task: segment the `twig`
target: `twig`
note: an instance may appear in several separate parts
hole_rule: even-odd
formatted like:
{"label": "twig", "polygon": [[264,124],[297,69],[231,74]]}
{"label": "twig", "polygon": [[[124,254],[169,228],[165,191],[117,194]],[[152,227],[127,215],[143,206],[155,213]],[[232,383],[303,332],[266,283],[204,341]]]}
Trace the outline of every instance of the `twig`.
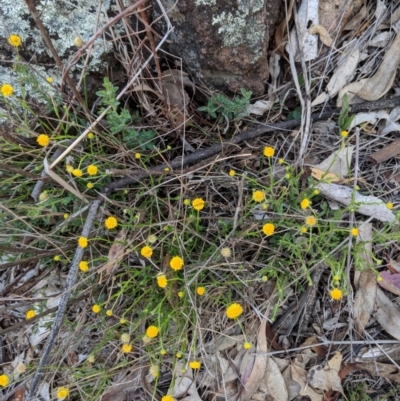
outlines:
{"label": "twig", "polygon": [[[303,134],[301,140],[300,148],[298,157],[301,165],[303,164],[301,161],[304,155],[309,139],[311,119],[311,101],[310,86],[307,73],[308,73],[304,57],[303,48],[302,43],[303,43],[301,30],[298,18],[297,7],[294,3],[294,18],[296,27],[297,35],[298,47],[303,75],[304,84],[305,90],[305,100],[303,103],[304,107],[302,113],[302,124],[304,121],[304,125]],[[302,93],[299,93],[300,98]]]}
{"label": "twig", "polygon": [[[280,130],[289,130],[299,125],[299,120],[291,120],[273,124],[260,124],[258,127],[243,131],[234,137],[221,143],[213,145],[207,148],[198,150],[188,155],[184,155],[168,163],[163,163],[140,173],[135,172],[114,182],[103,188],[102,192],[98,199],[104,196],[108,196],[115,190],[138,182],[154,174],[158,174],[163,171],[167,176],[175,173],[179,174],[183,167],[200,162],[220,153],[225,153],[227,149],[233,145],[236,145],[247,140],[251,140],[262,136],[262,135]],[[377,109],[394,107],[400,104],[400,96],[394,98],[359,104],[350,106],[350,111],[354,113],[364,111],[369,111]],[[340,115],[341,109],[337,108],[321,113],[316,113],[311,115],[311,121],[315,122],[328,119]]]}
{"label": "twig", "polygon": [[[75,253],[66,281],[66,291],[61,297],[56,316],[51,329],[49,337],[44,347],[42,355],[35,373],[33,377],[31,385],[25,401],[36,400],[36,393],[42,374],[43,367],[46,365],[52,347],[61,326],[70,296],[73,288],[75,284],[78,272],[78,266],[84,254],[84,249],[78,246]],[[102,200],[95,200],[90,207],[86,221],[82,230],[81,236],[88,238],[101,201]]]}

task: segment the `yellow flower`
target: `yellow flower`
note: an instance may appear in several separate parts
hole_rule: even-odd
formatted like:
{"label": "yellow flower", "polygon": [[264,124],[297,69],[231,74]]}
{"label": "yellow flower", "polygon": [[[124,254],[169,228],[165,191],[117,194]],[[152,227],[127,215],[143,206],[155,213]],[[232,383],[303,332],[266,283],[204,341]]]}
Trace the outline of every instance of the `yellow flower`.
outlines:
{"label": "yellow flower", "polygon": [[18,47],[21,45],[21,40],[20,36],[19,36],[15,34],[11,34],[8,39],[8,43],[12,46],[17,48]]}
{"label": "yellow flower", "polygon": [[111,317],[113,314],[112,310],[108,310],[105,312],[108,317]]}
{"label": "yellow flower", "polygon": [[305,220],[306,225],[311,226],[315,226],[317,223],[317,218],[316,218],[313,216],[307,216]]}
{"label": "yellow flower", "polygon": [[94,304],[92,307],[92,311],[97,314],[98,313],[101,311],[101,307],[97,304]]}
{"label": "yellow flower", "polygon": [[351,234],[354,236],[358,236],[359,232],[359,229],[354,227],[354,228],[351,229]]}
{"label": "yellow flower", "polygon": [[165,172],[169,172],[170,170],[171,169],[167,167],[165,168],[164,169]]}
{"label": "yellow flower", "polygon": [[170,266],[173,270],[177,271],[183,268],[184,262],[182,258],[178,256],[174,256],[171,260],[170,262]]}
{"label": "yellow flower", "polygon": [[84,272],[88,271],[89,267],[87,262],[85,261],[81,261],[79,264],[79,269],[83,272]]}
{"label": "yellow flower", "polygon": [[161,274],[157,276],[157,283],[160,288],[165,288],[167,285],[167,281],[168,281],[165,275],[163,274]]}
{"label": "yellow flower", "polygon": [[282,158],[281,157],[278,161],[278,164],[282,165],[284,163],[284,159]]}
{"label": "yellow flower", "polygon": [[64,219],[68,219],[69,215],[68,213],[64,213],[63,216]]}
{"label": "yellow flower", "polygon": [[290,173],[286,173],[285,176],[286,179],[290,179],[291,178],[291,174]]}
{"label": "yellow flower", "polygon": [[86,248],[88,245],[88,239],[85,237],[79,237],[78,241],[78,245],[82,248]]}
{"label": "yellow flower", "polygon": [[40,134],[37,138],[36,140],[39,145],[43,147],[47,146],[49,144],[50,140],[48,135],[44,134]]}
{"label": "yellow flower", "polygon": [[386,204],[386,205],[389,210],[393,209],[393,203],[389,202]]}
{"label": "yellow flower", "polygon": [[32,310],[28,310],[26,313],[26,319],[29,320],[35,317],[36,316],[36,312],[35,311],[31,309]]}
{"label": "yellow flower", "polygon": [[163,356],[167,354],[167,351],[165,349],[161,349],[160,352],[161,355]]}
{"label": "yellow flower", "polygon": [[343,130],[342,132],[341,130],[341,137],[346,138],[348,135],[348,131]]}
{"label": "yellow flower", "polygon": [[172,396],[168,395],[166,395],[162,397],[161,401],[175,401],[175,400]]}
{"label": "yellow flower", "polygon": [[336,275],[334,277],[333,275],[333,279],[332,277],[333,281],[339,282],[337,281],[340,281],[340,277]]}
{"label": "yellow flower", "polygon": [[178,293],[178,297],[181,298],[183,298],[184,294],[184,292],[183,291],[179,291]]}
{"label": "yellow flower", "polygon": [[263,191],[257,190],[253,193],[252,197],[253,201],[257,202],[261,202],[265,200],[265,193]]}
{"label": "yellow flower", "polygon": [[46,81],[51,84],[52,82],[53,84],[53,78],[52,77],[48,77],[47,76]]}
{"label": "yellow flower", "polygon": [[199,296],[201,296],[205,294],[206,290],[204,287],[200,286],[201,287],[197,287],[196,291]]}
{"label": "yellow flower", "polygon": [[142,254],[140,255],[146,258],[151,258],[151,257],[153,253],[153,249],[149,246],[145,246],[141,249],[140,253]]}
{"label": "yellow flower", "polygon": [[301,209],[305,209],[309,207],[311,203],[309,199],[306,198],[302,200],[300,204],[301,208]]}
{"label": "yellow flower", "polygon": [[248,342],[245,342],[243,346],[245,350],[246,349],[250,349],[252,346],[252,344]]}
{"label": "yellow flower", "polygon": [[118,222],[116,218],[117,217],[111,216],[106,219],[104,224],[107,229],[113,229],[118,226]]}
{"label": "yellow flower", "polygon": [[302,228],[301,226],[300,232],[303,234],[307,233],[308,230],[307,227],[303,226]]}
{"label": "yellow flower", "polygon": [[200,369],[201,365],[201,362],[199,361],[191,361],[189,364],[190,368],[194,370]]}
{"label": "yellow flower", "polygon": [[140,159],[141,158],[141,154],[137,152],[136,154],[135,152],[135,157],[136,159]]}
{"label": "yellow flower", "polygon": [[227,308],[226,313],[227,317],[231,319],[234,319],[238,317],[243,313],[243,309],[241,305],[237,303],[233,303]]}
{"label": "yellow flower", "polygon": [[201,198],[197,198],[192,201],[192,205],[195,210],[200,211],[205,207],[205,201]]}
{"label": "yellow flower", "polygon": [[378,275],[377,278],[377,282],[381,282],[383,280],[382,276]]}
{"label": "yellow flower", "polygon": [[73,166],[69,165],[68,163],[66,166],[66,170],[68,173],[72,173],[73,169],[74,170]]}
{"label": "yellow flower", "polygon": [[94,137],[94,133],[93,132],[89,132],[87,135],[87,136],[89,139],[93,139]]}
{"label": "yellow flower", "polygon": [[153,326],[149,326],[146,331],[146,335],[150,338],[156,338],[159,332],[159,328],[157,326],[151,325]]}
{"label": "yellow flower", "polygon": [[94,186],[95,185],[91,182],[88,182],[86,185],[86,186],[88,189],[92,189]]}
{"label": "yellow flower", "polygon": [[150,235],[148,238],[148,243],[153,244],[156,242],[157,242],[157,236],[155,235]]}
{"label": "yellow flower", "polygon": [[3,84],[0,88],[0,90],[1,94],[5,97],[7,97],[11,96],[14,92],[14,88],[9,84]]}
{"label": "yellow flower", "polygon": [[270,223],[267,223],[263,225],[262,229],[263,233],[267,236],[269,236],[273,235],[275,231],[275,227],[274,224]]}
{"label": "yellow flower", "polygon": [[230,177],[234,177],[236,173],[235,172],[233,169],[231,169],[228,174],[229,174]]}
{"label": "yellow flower", "polygon": [[76,177],[81,177],[83,174],[82,170],[78,169],[73,169],[71,173]]}
{"label": "yellow flower", "polygon": [[63,400],[68,397],[69,393],[69,389],[65,387],[59,387],[57,390],[57,398],[61,400]]}
{"label": "yellow flower", "polygon": [[154,377],[158,377],[159,375],[159,367],[156,365],[151,365],[149,371],[150,374]]}
{"label": "yellow flower", "polygon": [[270,158],[274,156],[275,152],[274,148],[272,147],[267,147],[269,146],[265,147],[263,153],[265,157]]}
{"label": "yellow flower", "polygon": [[88,174],[92,176],[97,174],[98,173],[98,169],[97,166],[93,165],[89,165],[87,168],[87,170]]}
{"label": "yellow flower", "polygon": [[341,289],[337,288],[334,288],[334,289],[330,291],[330,295],[333,300],[339,300],[341,299],[343,294],[342,293]]}
{"label": "yellow flower", "polygon": [[79,48],[80,47],[82,47],[84,42],[83,41],[79,36],[78,36],[74,38],[73,43],[75,46]]}
{"label": "yellow flower", "polygon": [[314,189],[313,192],[314,195],[317,195],[321,192],[317,189]]}
{"label": "yellow flower", "polygon": [[123,344],[121,348],[122,352],[125,353],[130,353],[132,349],[132,345],[128,344]]}
{"label": "yellow flower", "polygon": [[226,247],[222,247],[220,251],[221,255],[222,256],[226,258],[229,258],[231,256],[231,252],[230,248]]}
{"label": "yellow flower", "polygon": [[2,374],[1,376],[0,374],[0,386],[3,387],[7,386],[9,382],[10,381],[8,376],[6,374]]}
{"label": "yellow flower", "polygon": [[263,283],[264,282],[267,282],[268,280],[268,276],[264,275],[262,278]]}
{"label": "yellow flower", "polygon": [[93,355],[89,355],[87,359],[88,362],[90,363],[94,363],[95,361],[95,356]]}
{"label": "yellow flower", "polygon": [[186,198],[186,200],[185,198],[183,202],[185,206],[189,206],[190,204],[190,200]]}
{"label": "yellow flower", "polygon": [[61,259],[59,255],[55,255],[53,259],[53,260],[57,262],[57,261],[61,261],[59,260]]}
{"label": "yellow flower", "polygon": [[181,357],[182,359],[182,353],[181,352],[177,352],[176,354],[176,358],[180,359]]}
{"label": "yellow flower", "polygon": [[125,324],[127,322],[126,319],[122,318],[120,320],[120,324]]}
{"label": "yellow flower", "polygon": [[130,341],[130,335],[127,333],[123,333],[120,338],[122,343],[124,344],[128,344]]}

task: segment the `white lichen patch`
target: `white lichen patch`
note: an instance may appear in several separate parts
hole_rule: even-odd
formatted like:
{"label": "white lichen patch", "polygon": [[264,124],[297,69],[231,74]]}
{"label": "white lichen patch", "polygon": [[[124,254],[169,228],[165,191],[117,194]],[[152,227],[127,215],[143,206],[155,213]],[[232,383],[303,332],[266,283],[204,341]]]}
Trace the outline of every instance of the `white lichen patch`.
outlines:
{"label": "white lichen patch", "polygon": [[196,0],[195,2],[197,6],[204,5],[214,5],[216,4],[216,0]]}
{"label": "white lichen patch", "polygon": [[[63,59],[69,50],[74,48],[73,40],[78,36],[87,41],[98,30],[100,26],[107,22],[105,12],[110,6],[110,0],[104,0],[98,20],[97,10],[99,4],[98,0],[80,0],[77,4],[63,0],[55,0],[51,1],[42,1],[36,6],[41,19],[46,28],[59,55]],[[6,24],[6,30],[10,33],[19,35],[28,50],[37,54],[50,53],[44,43],[40,32],[36,27],[32,29],[29,18],[29,11],[24,1],[6,0],[1,0],[2,6],[3,19]],[[93,71],[99,69],[101,62],[101,56],[106,52],[111,51],[113,45],[98,37],[91,52],[91,59],[88,68]],[[4,30],[0,34],[5,37]]]}
{"label": "white lichen patch", "polygon": [[238,8],[235,13],[228,12],[223,12],[217,16],[213,16],[212,23],[214,25],[220,25],[218,32],[222,37],[224,46],[229,47],[236,47],[245,44],[253,51],[254,55],[251,62],[255,62],[260,57],[262,53],[261,49],[263,44],[265,33],[265,25],[252,16],[263,9],[264,0],[251,0],[253,1],[238,0]]}

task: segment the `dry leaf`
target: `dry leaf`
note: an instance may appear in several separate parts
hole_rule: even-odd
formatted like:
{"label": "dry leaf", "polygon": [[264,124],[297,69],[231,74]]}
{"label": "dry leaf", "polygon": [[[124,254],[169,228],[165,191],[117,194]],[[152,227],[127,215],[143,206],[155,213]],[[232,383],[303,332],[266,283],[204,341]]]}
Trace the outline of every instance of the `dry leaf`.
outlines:
{"label": "dry leaf", "polygon": [[100,396],[100,401],[124,401],[128,395],[133,393],[136,388],[140,385],[140,369],[136,369],[128,376],[123,376],[120,381],[113,384]]}
{"label": "dry leaf", "polygon": [[256,391],[260,385],[260,382],[264,375],[267,365],[267,358],[266,354],[267,350],[267,341],[265,332],[266,326],[266,318],[261,323],[257,338],[257,352],[251,372],[247,380],[242,377],[244,388],[239,398],[240,401],[248,401]]}
{"label": "dry leaf", "polygon": [[337,151],[332,154],[321,163],[311,168],[312,176],[318,180],[324,179],[329,181],[336,182],[342,179],[348,175],[351,163],[354,146],[348,146]]}
{"label": "dry leaf", "polygon": [[386,332],[398,340],[400,340],[400,312],[397,306],[392,303],[389,298],[387,298],[383,291],[378,288],[377,291],[377,310],[374,316],[381,325]]}
{"label": "dry leaf", "polygon": [[125,245],[126,234],[127,234],[125,229],[121,229],[115,238],[113,243],[110,248],[108,254],[108,261],[106,271],[106,275],[111,276],[114,272],[118,267],[125,253],[126,243]]}
{"label": "dry leaf", "polygon": [[364,223],[359,226],[359,234],[357,238],[357,243],[362,242],[364,247],[364,252],[362,252],[360,256],[363,261],[363,266],[365,270],[355,275],[355,284],[357,289],[355,298],[353,314],[358,332],[362,333],[364,328],[368,323],[375,307],[377,284],[376,275],[371,268],[374,264],[371,256],[372,252],[372,223]]}
{"label": "dry leaf", "polygon": [[360,53],[358,49],[355,49],[352,54],[344,55],[344,60],[340,59],[338,63],[338,67],[332,76],[327,85],[326,90],[329,93],[323,92],[312,102],[312,106],[314,106],[323,103],[336,95],[354,76],[360,57]]}
{"label": "dry leaf", "polygon": [[309,29],[309,33],[312,34],[318,34],[319,36],[320,41],[325,45],[329,47],[331,47],[333,43],[333,41],[329,34],[323,25],[314,25]]}
{"label": "dry leaf", "polygon": [[366,100],[372,101],[380,98],[390,90],[394,81],[398,65],[400,61],[400,30],[396,36],[377,71],[374,76],[366,80],[362,88],[356,92],[358,96]]}
{"label": "dry leaf", "polygon": [[323,395],[316,392],[308,383],[307,371],[299,366],[293,365],[291,367],[291,376],[293,380],[299,384],[300,388],[299,395],[306,396],[310,397],[311,401],[323,401]]}
{"label": "dry leaf", "polygon": [[[316,36],[309,33],[307,28],[309,24],[318,25],[319,22],[318,17],[318,6],[319,0],[303,0],[298,10],[298,18],[301,34],[300,33],[302,51],[305,61],[314,60],[318,54],[318,40]],[[290,33],[290,38],[288,43],[285,48],[288,53],[293,51],[293,56],[296,61],[300,61],[296,28],[294,27]]]}
{"label": "dry leaf", "polygon": [[349,131],[350,130],[356,126],[366,122],[371,124],[375,124],[378,121],[384,119],[384,120],[388,120],[389,118],[389,114],[384,111],[373,111],[375,112],[363,113],[359,113],[355,115],[349,127]]}
{"label": "dry leaf", "polygon": [[368,362],[357,362],[355,365],[356,368],[360,370],[367,371],[370,375],[375,376],[386,377],[391,374],[397,371],[397,367],[391,364],[386,364],[375,361],[370,361]]}
{"label": "dry leaf", "polygon": [[341,385],[341,380],[338,374],[340,370],[342,361],[342,356],[340,352],[335,352],[335,355],[328,361],[328,365],[323,368],[317,365],[310,368],[308,375],[309,382],[312,387],[316,389],[327,391],[331,390],[336,391],[343,393],[343,389]]}
{"label": "dry leaf", "polygon": [[390,271],[394,274],[396,273],[400,273],[400,263],[392,259],[390,259],[389,262],[388,267]]}
{"label": "dry leaf", "polygon": [[347,23],[343,30],[350,30],[352,31],[357,29],[361,26],[363,21],[367,15],[367,10],[366,5],[362,6],[358,13]]}
{"label": "dry leaf", "polygon": [[273,357],[268,358],[267,366],[263,381],[266,385],[268,397],[268,400],[273,401],[288,401],[289,397],[285,382],[283,377],[278,366]]}
{"label": "dry leaf", "polygon": [[353,191],[352,189],[342,185],[334,184],[319,183],[315,186],[320,192],[321,195],[335,201],[347,206],[351,204],[354,197],[354,202],[358,205],[357,212],[368,216],[370,216],[382,222],[393,222],[395,219],[393,212],[387,208],[386,204],[378,198],[374,196],[369,196],[363,195],[356,191]]}
{"label": "dry leaf", "polygon": [[379,286],[388,291],[399,296],[400,296],[400,275],[399,273],[393,274],[387,271],[382,271],[379,276],[383,279],[378,282]]}

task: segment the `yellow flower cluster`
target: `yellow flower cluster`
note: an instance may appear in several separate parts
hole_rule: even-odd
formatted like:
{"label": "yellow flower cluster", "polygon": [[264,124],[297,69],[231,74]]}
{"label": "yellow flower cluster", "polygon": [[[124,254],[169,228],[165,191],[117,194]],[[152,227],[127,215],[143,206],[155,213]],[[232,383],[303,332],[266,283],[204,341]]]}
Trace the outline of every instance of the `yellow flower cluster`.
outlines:
{"label": "yellow flower cluster", "polygon": [[168,282],[167,278],[165,274],[159,274],[157,277],[157,283],[160,288],[165,288],[167,286],[167,282]]}
{"label": "yellow flower cluster", "polygon": [[57,390],[57,397],[59,400],[63,400],[67,398],[69,394],[69,389],[65,387],[59,387]]}
{"label": "yellow flower cluster", "polygon": [[330,291],[330,295],[333,300],[339,300],[341,299],[343,294],[341,289],[339,288],[335,288]]}
{"label": "yellow flower cluster", "polygon": [[153,253],[153,249],[149,246],[145,246],[141,249],[140,253],[142,254],[140,255],[146,258],[151,258],[151,257]]}
{"label": "yellow flower cluster", "polygon": [[146,331],[146,335],[150,338],[156,338],[159,332],[159,328],[157,326],[151,325],[153,326],[149,326]]}
{"label": "yellow flower cluster", "polygon": [[47,146],[49,144],[50,140],[49,136],[45,134],[40,134],[37,138],[36,140],[39,145],[43,147]]}
{"label": "yellow flower cluster", "polygon": [[30,311],[29,309],[26,313],[26,319],[29,320],[35,317],[36,316],[36,312],[32,309]]}
{"label": "yellow flower cluster", "polygon": [[101,311],[101,307],[97,304],[95,304],[92,306],[92,309],[93,313],[97,313],[96,314],[100,312]]}
{"label": "yellow flower cluster", "polygon": [[9,84],[4,84],[0,87],[0,91],[3,96],[6,97],[12,96],[12,95],[14,92],[14,88]]}
{"label": "yellow flower cluster", "polygon": [[170,267],[174,270],[176,271],[181,270],[184,264],[184,262],[182,258],[178,256],[175,256],[171,259],[170,263]]}
{"label": "yellow flower cluster", "polygon": [[110,230],[116,228],[118,225],[118,220],[113,216],[109,216],[105,221],[104,223],[106,228]]}
{"label": "yellow flower cluster", "polygon": [[205,201],[201,198],[197,198],[192,201],[192,206],[195,210],[200,211],[205,207]]}
{"label": "yellow flower cluster", "polygon": [[227,317],[230,319],[234,319],[238,317],[243,313],[243,309],[241,305],[237,303],[233,303],[227,308],[226,313]]}

